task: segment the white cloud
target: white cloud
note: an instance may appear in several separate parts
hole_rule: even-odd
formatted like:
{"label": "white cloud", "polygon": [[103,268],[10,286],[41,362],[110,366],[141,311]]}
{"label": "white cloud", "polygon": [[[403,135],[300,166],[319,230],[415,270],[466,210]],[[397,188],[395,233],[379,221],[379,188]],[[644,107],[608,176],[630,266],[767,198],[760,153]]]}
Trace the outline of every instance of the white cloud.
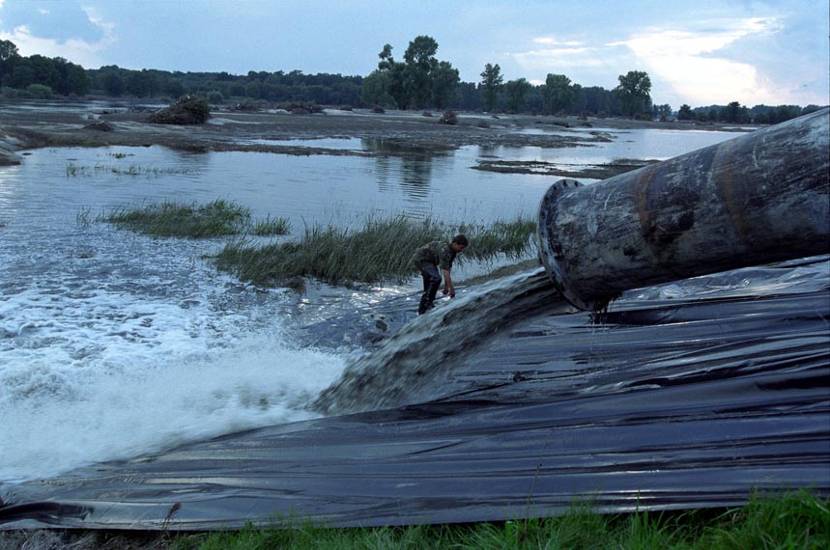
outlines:
{"label": "white cloud", "polygon": [[561,41],[552,36],[542,36],[533,38],[533,42],[537,44],[548,46],[562,46],[571,47],[582,46],[584,42],[572,40]]}
{"label": "white cloud", "polygon": [[41,15],[49,15],[50,13],[51,12],[47,9],[43,8],[38,8],[37,12],[38,11]]}
{"label": "white cloud", "polygon": [[62,57],[70,61],[80,64],[86,68],[97,68],[103,64],[100,54],[116,40],[114,32],[115,25],[101,18],[93,8],[85,7],[83,9],[90,23],[102,31],[103,36],[95,41],[89,41],[78,38],[71,38],[62,41],[54,38],[37,36],[32,34],[28,26],[24,25],[17,26],[10,32],[0,31],[0,39],[13,41],[17,46],[21,55],[27,56],[37,54],[49,57]]}
{"label": "white cloud", "polygon": [[560,69],[572,67],[585,67],[606,65],[603,59],[597,55],[597,48],[584,46],[581,42],[573,41],[554,42],[553,40],[542,42],[547,37],[535,38],[534,42],[547,46],[547,47],[509,54],[525,71],[532,73],[546,73]]}
{"label": "white cloud", "polygon": [[0,0],[0,8],[2,8],[5,0]]}
{"label": "white cloud", "polygon": [[570,38],[548,35],[532,37],[531,42],[536,46],[523,51],[507,53],[507,56],[513,59],[531,82],[543,81],[546,74],[590,70],[600,68],[599,72],[607,70],[613,73],[618,56],[613,58],[606,55],[605,50],[613,50],[600,44],[590,45],[584,41]]}
{"label": "white cloud", "polygon": [[115,26],[114,23],[104,20],[103,17],[98,14],[94,7],[84,6],[82,9],[90,22],[92,24],[101,30],[104,36],[102,40],[113,39],[114,37],[114,30]]}
{"label": "white cloud", "polygon": [[653,83],[664,82],[680,100],[697,104],[724,103],[735,100],[750,104],[781,101],[780,90],[773,94],[769,80],[762,75],[758,68],[748,63],[716,55],[712,55],[740,39],[762,33],[771,33],[780,29],[776,18],[752,18],[736,20],[722,24],[718,30],[701,31],[653,29],[619,42],[611,42],[607,46],[625,46],[643,63],[652,76]]}

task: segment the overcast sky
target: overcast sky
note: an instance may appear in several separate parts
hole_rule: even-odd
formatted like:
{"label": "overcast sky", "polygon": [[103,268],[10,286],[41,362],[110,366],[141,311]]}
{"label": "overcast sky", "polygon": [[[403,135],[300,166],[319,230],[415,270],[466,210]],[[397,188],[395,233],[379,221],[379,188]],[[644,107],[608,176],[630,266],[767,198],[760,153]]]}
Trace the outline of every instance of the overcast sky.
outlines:
{"label": "overcast sky", "polygon": [[522,77],[540,84],[548,73],[566,74],[575,83],[613,88],[619,75],[630,70],[646,70],[652,78],[652,99],[657,103],[705,105],[737,100],[744,104],[829,104],[830,0],[777,0],[762,2],[743,0],[490,1],[484,0],[334,0],[0,0],[0,38],[15,42],[23,55],[61,56],[89,68],[113,64],[123,67],[194,71],[225,71],[243,75],[249,70],[323,72],[366,75],[377,66],[377,54],[385,43],[391,43],[398,59],[414,36],[427,33],[439,42],[438,59],[447,60],[460,70],[462,81],[477,81],[485,63],[499,63],[506,80]]}

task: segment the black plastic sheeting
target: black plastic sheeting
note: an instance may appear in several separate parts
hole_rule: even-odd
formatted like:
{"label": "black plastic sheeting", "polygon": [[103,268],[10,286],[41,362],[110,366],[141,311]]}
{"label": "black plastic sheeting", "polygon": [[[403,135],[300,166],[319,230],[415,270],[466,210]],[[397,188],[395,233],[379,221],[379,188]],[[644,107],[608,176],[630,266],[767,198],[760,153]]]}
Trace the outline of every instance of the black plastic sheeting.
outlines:
{"label": "black plastic sheeting", "polygon": [[53,479],[0,488],[0,528],[69,527],[127,529],[214,529],[280,521],[309,520],[335,526],[388,525],[491,520],[556,515],[576,501],[589,501],[600,512],[711,507],[742,504],[753,491],[811,488],[822,496],[830,492],[830,266],[826,257],[761,268],[745,269],[627,293],[599,320],[585,313],[541,314],[519,321],[473,352],[456,368],[434,381],[434,400],[400,408],[308,421],[229,435],[155,456],[93,466]]}

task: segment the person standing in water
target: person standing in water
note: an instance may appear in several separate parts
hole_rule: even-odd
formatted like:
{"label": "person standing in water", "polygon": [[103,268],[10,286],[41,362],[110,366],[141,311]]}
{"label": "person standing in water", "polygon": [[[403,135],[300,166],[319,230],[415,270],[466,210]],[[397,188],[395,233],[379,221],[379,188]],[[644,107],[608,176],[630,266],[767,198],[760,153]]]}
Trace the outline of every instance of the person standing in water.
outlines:
{"label": "person standing in water", "polygon": [[455,298],[455,292],[450,273],[455,256],[462,252],[468,245],[468,240],[464,234],[457,234],[450,242],[442,241],[432,241],[419,248],[412,257],[412,264],[420,273],[422,277],[424,290],[419,303],[418,314],[423,314],[433,307],[435,298],[442,279],[439,273],[439,267],[443,274],[444,284],[443,293]]}

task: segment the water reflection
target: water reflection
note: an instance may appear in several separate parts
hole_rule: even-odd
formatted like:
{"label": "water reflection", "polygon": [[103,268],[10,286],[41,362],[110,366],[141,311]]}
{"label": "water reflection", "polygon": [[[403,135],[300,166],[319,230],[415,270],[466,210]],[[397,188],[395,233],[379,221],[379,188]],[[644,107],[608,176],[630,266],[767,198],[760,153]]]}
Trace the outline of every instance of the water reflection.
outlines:
{"label": "water reflection", "polygon": [[408,217],[423,219],[429,216],[431,211],[428,201],[431,194],[431,183],[433,175],[434,162],[435,158],[449,160],[453,152],[429,148],[393,140],[367,138],[362,140],[363,149],[375,153],[376,176],[379,190],[383,192],[394,192],[393,183],[397,183],[404,196],[406,206],[403,212]]}
{"label": "water reflection", "polygon": [[16,197],[20,195],[20,186],[17,182],[19,178],[20,166],[9,166],[5,167],[0,167],[0,231],[10,222],[16,211],[14,202]]}

